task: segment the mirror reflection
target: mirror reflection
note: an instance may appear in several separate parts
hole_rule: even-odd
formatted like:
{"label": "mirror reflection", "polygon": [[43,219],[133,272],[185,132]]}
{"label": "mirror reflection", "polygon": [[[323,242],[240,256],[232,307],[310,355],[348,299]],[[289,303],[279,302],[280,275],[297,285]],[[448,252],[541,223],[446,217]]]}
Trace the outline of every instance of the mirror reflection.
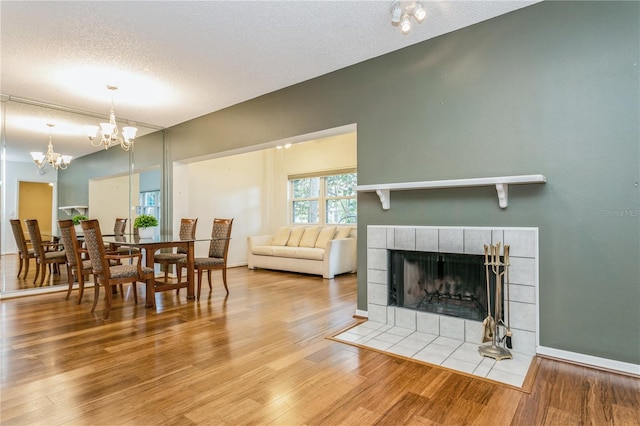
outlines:
{"label": "mirror reflection", "polygon": [[[161,158],[147,155],[136,169],[134,151],[125,152],[117,145],[106,150],[90,145],[85,126],[97,124],[110,118],[100,115],[46,104],[29,100],[16,100],[2,96],[2,162],[1,166],[2,212],[2,231],[0,235],[2,257],[0,289],[3,293],[67,285],[66,268],[57,268],[39,288],[40,277],[34,285],[36,264],[31,258],[29,271],[20,268],[18,244],[10,223],[11,219],[19,219],[26,239],[31,239],[24,219],[37,219],[43,241],[57,240],[58,232],[57,219],[71,219],[78,216],[98,218],[105,228],[104,233],[112,233],[114,220],[119,217],[134,217],[141,204],[141,188],[147,201],[149,192],[155,194],[155,211],[160,215]],[[150,139],[157,143],[162,143],[162,136],[148,136],[158,132],[158,127],[136,125],[138,132],[135,143],[143,144]],[[31,152],[40,152],[39,160],[48,152],[64,155],[68,165],[61,167],[53,161],[35,161]],[[105,163],[109,166],[95,167],[95,163]],[[20,272],[20,279],[13,279]],[[66,156],[72,157],[69,163]]]}

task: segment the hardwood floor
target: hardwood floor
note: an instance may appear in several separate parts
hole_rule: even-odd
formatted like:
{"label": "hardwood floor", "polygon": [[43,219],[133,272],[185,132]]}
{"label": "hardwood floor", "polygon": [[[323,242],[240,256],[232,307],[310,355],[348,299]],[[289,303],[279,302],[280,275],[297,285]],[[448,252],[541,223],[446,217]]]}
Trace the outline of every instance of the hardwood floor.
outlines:
{"label": "hardwood floor", "polygon": [[[230,296],[225,297],[220,275],[215,273],[213,294],[205,285],[201,302],[186,302],[184,293],[167,292],[157,295],[158,311],[145,309],[143,299],[135,307],[130,291],[115,299],[110,320],[102,321],[102,300],[94,314],[89,313],[94,291],[86,291],[81,305],[77,305],[77,291],[66,301],[64,292],[2,300],[0,307],[2,364],[0,398],[1,425],[166,425],[234,425],[238,424],[277,425],[355,425],[390,424],[455,425],[464,424],[495,425],[640,424],[640,380],[543,358],[530,394],[501,385],[326,339],[355,323],[356,275],[342,275],[331,281],[312,276],[265,271],[251,271],[243,267],[228,270]],[[143,285],[139,283],[139,295],[144,299]]]}

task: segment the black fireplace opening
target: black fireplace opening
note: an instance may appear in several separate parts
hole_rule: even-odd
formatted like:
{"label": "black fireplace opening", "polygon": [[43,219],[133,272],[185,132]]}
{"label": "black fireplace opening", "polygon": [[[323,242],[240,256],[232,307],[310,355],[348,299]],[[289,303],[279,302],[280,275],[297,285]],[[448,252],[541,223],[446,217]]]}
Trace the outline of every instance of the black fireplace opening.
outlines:
{"label": "black fireplace opening", "polygon": [[[487,316],[487,292],[485,260],[483,255],[390,250],[389,284],[388,305],[474,320],[481,321]],[[495,280],[494,275],[489,271],[491,294],[494,294]]]}

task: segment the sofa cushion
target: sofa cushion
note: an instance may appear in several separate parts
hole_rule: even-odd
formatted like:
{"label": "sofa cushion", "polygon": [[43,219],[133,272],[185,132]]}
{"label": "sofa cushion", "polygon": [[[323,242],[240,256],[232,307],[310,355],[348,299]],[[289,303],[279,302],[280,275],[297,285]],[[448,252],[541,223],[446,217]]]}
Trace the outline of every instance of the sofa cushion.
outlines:
{"label": "sofa cushion", "polygon": [[320,248],[316,248],[298,247],[296,250],[296,258],[300,259],[315,260],[322,261],[324,256],[324,249]]}
{"label": "sofa cushion", "polygon": [[252,247],[252,254],[256,255],[273,256],[273,246],[254,246],[256,247]]}
{"label": "sofa cushion", "polygon": [[334,237],[334,239],[341,239],[348,238],[350,234],[352,228],[351,227],[347,227],[341,226],[342,227],[338,227],[337,231]]}
{"label": "sofa cushion", "polygon": [[291,231],[292,230],[288,227],[281,227],[276,233],[273,238],[271,245],[276,246],[285,246],[289,238]]}
{"label": "sofa cushion", "polygon": [[292,230],[286,245],[292,247],[298,247],[305,230],[303,227],[296,227],[292,229]]}
{"label": "sofa cushion", "polygon": [[279,257],[296,258],[296,251],[298,247],[276,246],[272,246],[273,252],[273,256]]}
{"label": "sofa cushion", "polygon": [[328,242],[332,239],[334,235],[336,230],[336,226],[326,227],[322,228],[318,236],[314,246],[317,248],[325,248]]}
{"label": "sofa cushion", "polygon": [[306,247],[313,248],[317,239],[320,229],[318,226],[313,226],[311,227],[305,228],[304,233],[301,240],[300,239],[299,247]]}

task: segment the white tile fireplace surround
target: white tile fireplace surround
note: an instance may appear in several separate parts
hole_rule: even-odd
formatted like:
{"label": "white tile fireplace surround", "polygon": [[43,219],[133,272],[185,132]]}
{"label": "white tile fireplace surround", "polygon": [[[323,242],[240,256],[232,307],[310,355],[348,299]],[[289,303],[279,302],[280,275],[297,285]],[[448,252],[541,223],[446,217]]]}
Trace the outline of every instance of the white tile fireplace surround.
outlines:
{"label": "white tile fireplace surround", "polygon": [[[387,330],[393,334],[404,334],[413,341],[421,336],[427,339],[425,345],[418,352],[411,354],[405,349],[403,355],[511,384],[521,386],[530,361],[536,353],[538,321],[538,228],[468,227],[393,226],[367,226],[367,269],[368,319],[372,325],[381,324],[378,330]],[[388,293],[388,263],[389,250],[395,250],[484,255],[484,245],[498,244],[510,246],[509,292],[510,304],[505,307],[505,319],[509,308],[513,343],[513,360],[496,361],[482,357],[476,350],[482,341],[482,326],[481,322],[387,305]],[[385,350],[371,336],[369,345]],[[392,345],[381,345],[393,353]],[[367,345],[365,338],[356,343]],[[439,346],[448,346],[450,350],[445,350]],[[385,340],[380,333],[378,340]]]}

